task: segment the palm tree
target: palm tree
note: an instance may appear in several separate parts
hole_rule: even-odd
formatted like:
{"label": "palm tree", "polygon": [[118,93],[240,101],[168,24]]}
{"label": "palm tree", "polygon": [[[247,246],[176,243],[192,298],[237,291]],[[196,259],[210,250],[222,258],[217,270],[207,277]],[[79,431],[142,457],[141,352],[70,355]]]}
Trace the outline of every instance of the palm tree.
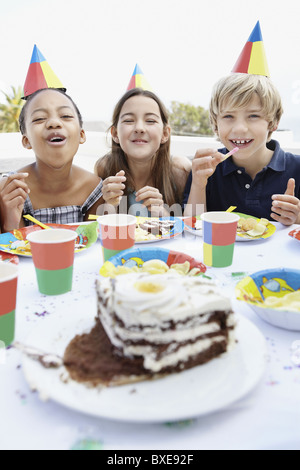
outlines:
{"label": "palm tree", "polygon": [[23,90],[20,86],[17,88],[12,86],[12,92],[9,94],[2,91],[6,99],[6,103],[0,105],[0,132],[19,132],[19,126],[18,122],[20,113],[24,103],[22,99],[23,94]]}

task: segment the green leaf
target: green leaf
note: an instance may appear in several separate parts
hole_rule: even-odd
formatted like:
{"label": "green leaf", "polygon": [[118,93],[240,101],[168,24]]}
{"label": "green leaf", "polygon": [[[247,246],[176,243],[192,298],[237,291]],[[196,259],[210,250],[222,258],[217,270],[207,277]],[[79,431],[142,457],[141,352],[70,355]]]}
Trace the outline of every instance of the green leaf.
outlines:
{"label": "green leaf", "polygon": [[11,86],[12,92],[13,93],[9,94],[1,91],[5,98],[6,102],[0,104],[0,132],[19,132],[19,116],[24,103],[22,99],[23,93],[23,89],[19,86],[18,88]]}

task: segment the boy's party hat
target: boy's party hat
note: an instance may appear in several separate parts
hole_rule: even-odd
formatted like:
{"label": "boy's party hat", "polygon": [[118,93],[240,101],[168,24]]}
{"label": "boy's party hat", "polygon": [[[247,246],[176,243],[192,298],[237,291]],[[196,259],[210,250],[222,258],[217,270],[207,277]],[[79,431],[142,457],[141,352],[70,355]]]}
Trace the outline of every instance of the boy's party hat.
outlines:
{"label": "boy's party hat", "polygon": [[134,71],[126,91],[136,88],[143,88],[141,89],[152,91],[152,90],[143,73],[138,64],[136,64]]}
{"label": "boy's party hat", "polygon": [[61,90],[66,91],[66,89],[54,73],[46,60],[43,55],[39,50],[35,44],[34,47],[27,75],[24,86],[24,94],[23,99],[27,99],[33,93],[38,90],[46,88],[56,88]]}
{"label": "boy's party hat", "polygon": [[237,73],[242,73],[258,75],[263,75],[269,77],[269,71],[267,63],[263,41],[259,21],[258,21],[255,26],[239,57],[232,71],[232,72]]}

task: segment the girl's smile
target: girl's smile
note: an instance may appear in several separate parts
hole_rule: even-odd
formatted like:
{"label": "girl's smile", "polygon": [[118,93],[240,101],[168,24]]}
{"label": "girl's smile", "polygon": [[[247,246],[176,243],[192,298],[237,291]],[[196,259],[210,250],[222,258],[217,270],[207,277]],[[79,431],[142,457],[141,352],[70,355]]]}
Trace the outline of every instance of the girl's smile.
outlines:
{"label": "girl's smile", "polygon": [[128,159],[139,161],[149,161],[154,157],[162,144],[168,140],[170,132],[168,126],[164,126],[162,121],[158,104],[151,98],[144,96],[137,95],[130,98],[124,103],[120,113],[120,117],[118,121],[117,128],[112,128],[112,135],[114,139],[121,147]]}
{"label": "girl's smile", "polygon": [[67,141],[65,136],[60,133],[54,132],[56,133],[51,133],[46,139],[49,145],[56,147],[59,147],[65,145],[66,141]]}
{"label": "girl's smile", "polygon": [[33,149],[36,155],[37,160],[55,168],[60,168],[66,164],[72,164],[72,161],[78,149],[78,145],[85,142],[85,134],[81,126],[75,109],[72,103],[67,96],[50,89],[38,94],[30,103],[26,112],[26,131],[22,138],[23,146],[29,149]]}
{"label": "girl's smile", "polygon": [[148,142],[146,140],[138,139],[134,139],[132,142],[138,145],[145,144]]}

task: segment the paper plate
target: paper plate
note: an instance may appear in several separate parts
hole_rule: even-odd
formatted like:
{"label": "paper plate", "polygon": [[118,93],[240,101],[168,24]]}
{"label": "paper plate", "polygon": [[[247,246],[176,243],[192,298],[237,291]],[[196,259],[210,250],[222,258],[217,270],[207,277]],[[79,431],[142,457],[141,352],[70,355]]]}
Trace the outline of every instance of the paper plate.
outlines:
{"label": "paper plate", "polygon": [[[64,380],[67,371],[64,367],[57,369],[46,369],[39,362],[23,355],[22,370],[31,389],[35,390],[43,401],[49,399],[69,409],[98,418],[110,419],[127,423],[167,423],[191,419],[217,412],[229,406],[249,393],[261,380],[265,373],[267,352],[265,338],[254,324],[240,315],[236,330],[237,343],[235,347],[221,356],[207,363],[179,373],[171,374],[164,378],[102,389],[89,387],[71,380]],[[75,335],[90,331],[95,325],[94,319],[97,314],[95,301],[94,309],[83,316],[82,309],[72,311],[72,315],[66,315],[62,307],[58,308],[55,315],[48,319],[47,324],[42,322],[32,329],[26,339],[26,344],[38,349],[63,356],[66,347]],[[57,408],[57,413],[64,413],[63,408]]]}
{"label": "paper plate", "polygon": [[155,220],[170,220],[175,223],[174,224],[173,228],[169,232],[164,235],[158,235],[153,239],[136,240],[135,243],[138,244],[144,244],[156,242],[166,240],[168,240],[182,234],[182,233],[184,229],[184,222],[182,219],[174,217],[163,217],[159,218],[143,217],[136,217],[138,226],[143,223],[148,221]]}
{"label": "paper plate", "polygon": [[300,241],[300,228],[296,229],[295,229],[288,233],[288,235],[297,240]]}
{"label": "paper plate", "polygon": [[200,214],[199,216],[185,218],[184,221],[184,225],[185,223],[184,229],[189,232],[196,236],[203,236],[202,227],[202,222]]}
{"label": "paper plate", "polygon": [[[235,290],[236,298],[247,303],[262,319],[273,325],[286,329],[300,331],[300,306],[298,311],[289,310],[289,306],[284,304],[284,297],[290,293],[300,291],[300,270],[280,268],[276,269],[269,269],[257,272],[250,275],[241,280],[236,286]],[[275,308],[265,303],[266,298],[272,298],[273,301],[282,301],[283,306]]]}
{"label": "paper plate", "polygon": [[[262,235],[254,237],[248,235],[247,233],[243,233],[237,232],[237,235],[236,240],[239,241],[252,241],[257,240],[266,239],[273,235],[275,233],[276,229],[275,225],[274,225],[270,222],[269,222],[266,227],[267,229]],[[260,220],[259,218],[241,213],[235,212],[238,215],[243,219],[248,218],[254,219],[258,221]]]}
{"label": "paper plate", "polygon": [[[14,255],[32,257],[29,244],[27,241],[27,235],[34,231],[43,230],[40,226],[36,225],[25,227],[5,233],[0,234],[0,251]],[[88,224],[74,224],[70,225],[52,224],[46,224],[53,228],[63,228],[76,231],[78,235],[76,241],[76,246],[75,253],[85,250],[94,244],[97,240],[99,231],[98,222],[92,222]]]}
{"label": "paper plate", "polygon": [[[185,226],[185,230],[194,235],[202,237],[203,235],[202,226],[201,222],[202,222],[200,214],[198,216],[186,218],[184,221]],[[276,230],[276,226],[269,222],[267,226],[267,230],[262,236],[252,237],[245,233],[241,233],[237,232],[236,241],[251,241],[269,238],[269,237],[273,235]],[[242,218],[251,218],[257,220],[261,220],[255,217],[240,213],[234,212]],[[299,232],[299,240],[300,238],[300,230]],[[197,226],[202,227],[197,229]]]}
{"label": "paper plate", "polygon": [[11,253],[0,252],[0,261],[8,262],[14,264],[18,265],[19,264],[19,260],[18,256],[10,254]]}
{"label": "paper plate", "polygon": [[161,260],[169,266],[173,264],[184,264],[187,260],[190,264],[190,270],[194,268],[200,269],[201,274],[206,273],[206,266],[202,263],[198,261],[186,254],[167,249],[148,247],[142,247],[140,248],[134,248],[124,251],[113,257],[108,261],[104,263],[100,270],[100,274],[105,277],[109,277],[112,267],[123,266],[130,268],[143,266],[144,262],[155,259]]}

